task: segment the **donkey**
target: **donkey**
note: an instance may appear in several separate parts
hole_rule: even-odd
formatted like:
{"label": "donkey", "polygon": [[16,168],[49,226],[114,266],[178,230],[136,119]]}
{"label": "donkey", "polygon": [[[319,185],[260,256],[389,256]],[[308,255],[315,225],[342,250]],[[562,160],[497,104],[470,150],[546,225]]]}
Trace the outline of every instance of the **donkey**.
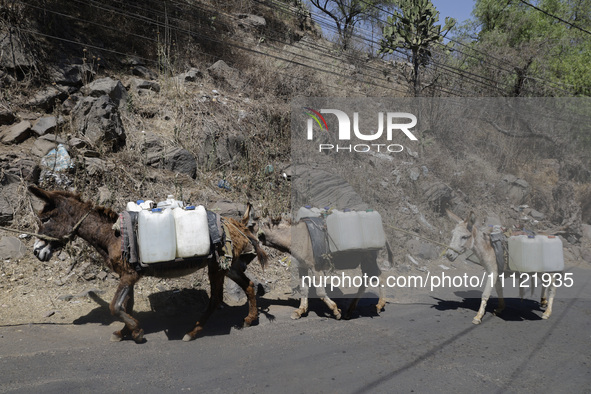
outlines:
{"label": "donkey", "polygon": [[[480,264],[485,270],[487,275],[486,285],[481,298],[481,304],[477,314],[472,321],[473,324],[480,324],[484,315],[487,302],[491,294],[493,285],[495,287],[498,297],[498,305],[494,312],[498,316],[505,308],[505,302],[503,296],[503,283],[498,280],[499,275],[512,274],[512,271],[506,270],[500,272],[496,261],[495,253],[490,241],[490,235],[481,229],[479,229],[474,225],[476,221],[474,212],[470,212],[467,218],[463,220],[448,209],[447,213],[449,217],[458,223],[452,232],[452,239],[447,252],[446,256],[450,261],[454,261],[458,256],[468,250],[472,250],[477,257]],[[552,312],[552,307],[556,291],[555,277],[552,274],[552,279],[548,290],[549,296],[546,300],[546,293],[547,287],[543,285],[540,305],[541,307],[546,309],[542,316],[543,319],[548,319]],[[523,288],[520,288],[521,296]]]}
{"label": "donkey", "polygon": [[45,203],[43,209],[37,213],[39,220],[38,240],[34,243],[34,254],[40,261],[48,261],[54,252],[78,235],[96,249],[110,269],[119,275],[120,281],[114,297],[110,304],[110,312],[125,323],[122,329],[113,333],[111,340],[118,341],[130,337],[137,342],[143,342],[144,333],[137,319],[132,316],[134,301],[134,285],[143,276],[151,276],[163,278],[172,278],[187,275],[207,266],[210,283],[210,298],[207,308],[192,330],[185,335],[183,341],[194,340],[223,298],[224,277],[227,276],[238,284],[245,292],[249,303],[249,312],[244,321],[244,326],[250,326],[258,317],[254,285],[244,273],[248,264],[257,256],[263,268],[267,260],[267,256],[260,246],[256,238],[242,223],[230,218],[222,218],[229,230],[233,248],[233,258],[229,269],[222,269],[213,254],[202,258],[191,258],[141,269],[138,273],[122,255],[122,240],[120,234],[112,229],[119,215],[109,208],[93,206],[91,202],[84,202],[78,194],[62,191],[46,191],[31,185],[28,190]]}
{"label": "donkey", "polygon": [[[290,253],[293,261],[297,263],[300,278],[309,275],[313,277],[324,277],[323,273],[316,269],[310,236],[306,224],[302,221],[294,223],[287,217],[259,219],[254,213],[252,206],[248,204],[244,218],[249,217],[249,222],[243,222],[253,233],[257,233],[259,240],[265,245],[286,253]],[[367,250],[365,251],[347,251],[331,253],[331,262],[335,270],[361,268],[363,274],[369,277],[378,277],[380,281],[378,285],[379,299],[375,307],[378,315],[386,304],[383,284],[380,277],[381,271],[377,264],[378,250]],[[329,308],[334,316],[338,321],[342,317],[349,319],[356,308],[359,300],[365,290],[365,280],[343,316],[336,303],[328,297],[323,287],[316,287],[317,294]],[[300,306],[292,313],[291,318],[295,320],[301,318],[308,310],[308,298],[309,288],[303,280],[301,286],[301,293]],[[393,254],[390,245],[386,243],[389,263],[392,264]]]}

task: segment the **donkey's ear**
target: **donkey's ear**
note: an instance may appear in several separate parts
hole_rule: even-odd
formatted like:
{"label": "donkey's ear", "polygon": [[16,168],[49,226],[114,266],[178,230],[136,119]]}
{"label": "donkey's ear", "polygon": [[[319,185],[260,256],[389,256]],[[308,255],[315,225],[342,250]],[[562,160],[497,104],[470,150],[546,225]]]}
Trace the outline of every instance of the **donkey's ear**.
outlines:
{"label": "donkey's ear", "polygon": [[254,228],[257,219],[252,205],[250,202],[247,202],[247,207],[243,216],[241,220],[241,223],[246,227],[250,229]]}
{"label": "donkey's ear", "polygon": [[249,202],[247,202],[246,207],[246,209],[241,220],[241,223],[247,228],[250,220],[250,217],[253,211],[252,208],[252,204]]}
{"label": "donkey's ear", "polygon": [[32,185],[28,187],[29,192],[46,202],[50,202],[53,200],[50,194],[50,192],[45,191],[33,185]]}
{"label": "donkey's ear", "polygon": [[476,221],[476,217],[474,212],[472,211],[471,211],[466,220],[467,226],[468,231],[472,231],[474,225]]}
{"label": "donkey's ear", "polygon": [[458,223],[464,222],[463,221],[463,219],[462,219],[451,211],[452,210],[446,209],[446,212],[449,218],[450,218]]}
{"label": "donkey's ear", "polygon": [[51,194],[51,192],[48,192],[37,187],[33,185],[32,185],[28,187],[29,192],[40,199],[47,204],[45,205],[48,206],[54,206],[55,204],[54,200]]}

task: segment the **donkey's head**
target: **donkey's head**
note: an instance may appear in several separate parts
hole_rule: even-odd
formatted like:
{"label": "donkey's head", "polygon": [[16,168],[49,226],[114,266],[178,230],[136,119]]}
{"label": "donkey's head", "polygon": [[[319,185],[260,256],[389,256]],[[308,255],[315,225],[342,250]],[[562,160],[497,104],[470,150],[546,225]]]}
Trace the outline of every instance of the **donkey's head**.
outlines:
{"label": "donkey's head", "polygon": [[458,223],[452,232],[452,238],[446,256],[450,261],[454,261],[460,254],[464,253],[467,249],[471,249],[474,245],[475,229],[474,222],[475,224],[475,216],[474,212],[470,212],[467,219],[463,220],[452,212],[448,210],[447,215]]}
{"label": "donkey's head", "polygon": [[76,222],[84,213],[80,214],[77,212],[83,204],[78,200],[80,204],[72,205],[70,201],[76,197],[72,193],[46,191],[31,185],[29,191],[44,202],[44,206],[42,210],[37,213],[38,219],[38,239],[34,245],[34,254],[40,261],[48,261],[54,252],[60,248],[72,238],[76,231],[77,224]]}
{"label": "donkey's head", "polygon": [[251,232],[256,235],[259,240],[263,245],[270,246],[269,241],[279,236],[283,236],[285,232],[289,232],[291,228],[291,220],[285,215],[272,216],[265,207],[261,217],[254,212],[252,205],[248,202],[246,211],[242,221],[243,224],[248,227]]}

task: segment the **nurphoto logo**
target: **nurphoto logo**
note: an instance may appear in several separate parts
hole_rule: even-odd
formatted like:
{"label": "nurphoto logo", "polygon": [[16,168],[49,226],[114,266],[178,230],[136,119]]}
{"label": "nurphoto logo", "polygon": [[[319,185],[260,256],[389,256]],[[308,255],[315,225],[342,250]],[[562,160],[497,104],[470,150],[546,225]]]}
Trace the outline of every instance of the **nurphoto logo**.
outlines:
{"label": "nurphoto logo", "polygon": [[[316,124],[318,129],[325,134],[329,132],[329,122],[331,125],[330,130],[337,130],[338,141],[349,142],[357,140],[364,143],[350,144],[319,143],[318,152],[328,151],[341,152],[382,152],[397,153],[405,150],[402,145],[390,142],[404,134],[410,141],[417,141],[416,137],[411,130],[417,123],[417,117],[411,113],[401,112],[377,112],[377,131],[374,132],[360,126],[360,117],[358,112],[353,112],[353,123],[346,112],[336,109],[325,109],[315,110],[309,107],[304,107],[305,112],[309,117],[307,121],[307,140],[314,140],[314,129]],[[384,130],[387,143],[378,143],[377,140],[384,138]],[[334,115],[328,117],[328,123],[323,114]],[[338,123],[338,127],[333,127],[335,119]]]}

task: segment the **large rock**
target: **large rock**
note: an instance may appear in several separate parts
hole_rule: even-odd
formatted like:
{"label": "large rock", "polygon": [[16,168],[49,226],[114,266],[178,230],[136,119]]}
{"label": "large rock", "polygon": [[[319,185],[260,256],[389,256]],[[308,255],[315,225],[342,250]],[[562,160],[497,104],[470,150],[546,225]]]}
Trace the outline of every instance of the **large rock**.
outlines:
{"label": "large rock", "polygon": [[142,149],[146,157],[146,164],[156,168],[164,169],[185,174],[193,178],[196,178],[197,163],[193,155],[186,150],[179,147],[165,147],[161,139],[156,135],[152,133],[146,133],[145,136]]}
{"label": "large rock", "polygon": [[156,152],[147,155],[147,164],[157,168],[160,168],[188,175],[192,178],[196,178],[197,163],[193,155],[188,151],[179,147],[172,147]]}
{"label": "large rock", "polygon": [[0,185],[3,186],[8,183],[19,183],[21,178],[29,182],[37,182],[40,173],[40,169],[36,160],[13,153],[0,155],[0,174],[4,174],[4,178],[0,177]]}
{"label": "large rock", "polygon": [[144,79],[154,80],[158,78],[158,74],[142,65],[135,65],[137,66],[132,66],[131,70],[133,75],[137,76]]}
{"label": "large rock", "polygon": [[14,70],[20,73],[24,73],[32,68],[36,65],[35,58],[31,52],[31,47],[22,42],[18,34],[12,34],[6,30],[0,31],[0,69],[12,71]]}
{"label": "large rock", "polygon": [[160,86],[157,82],[153,81],[144,80],[136,78],[133,78],[130,84],[131,91],[136,93],[141,94],[147,91],[160,92]]}
{"label": "large rock", "polygon": [[81,135],[85,136],[95,147],[102,144],[107,148],[111,150],[116,151],[125,145],[126,135],[120,117],[117,104],[111,100],[109,96],[104,95],[98,98],[90,97],[86,97],[78,103],[72,112],[72,122],[74,130]]}
{"label": "large rock", "polygon": [[50,71],[50,77],[52,81],[59,85],[80,87],[84,83],[93,79],[95,74],[90,64],[68,64],[54,67]]}
{"label": "large rock", "polygon": [[245,28],[262,28],[266,27],[266,22],[265,18],[257,15],[249,14],[237,14],[238,20],[238,26]]}
{"label": "large rock", "polygon": [[499,186],[500,190],[505,196],[509,202],[515,205],[520,205],[526,202],[530,192],[530,187],[527,181],[516,177],[510,174],[506,174],[503,178]]}
{"label": "large rock", "polygon": [[46,134],[48,135],[44,135],[36,140],[35,141],[31,150],[31,153],[38,157],[42,157],[46,155],[50,151],[56,148],[58,144],[66,144],[65,140],[55,135],[51,134]]}
{"label": "large rock", "polygon": [[94,97],[101,97],[105,95],[109,96],[114,103],[120,108],[126,106],[128,94],[125,88],[121,82],[108,77],[106,78],[98,79],[90,84],[82,90],[85,94]]}
{"label": "large rock", "polygon": [[214,79],[218,81],[226,84],[234,89],[238,89],[241,85],[240,77],[238,70],[235,69],[226,64],[223,60],[219,60],[207,69],[209,73]]}
{"label": "large rock", "polygon": [[222,164],[226,165],[231,164],[239,158],[243,157],[246,151],[245,149],[246,139],[244,135],[237,133],[220,133],[213,131],[206,133],[203,143],[203,149],[201,149],[198,155],[199,164],[208,168],[216,167]]}
{"label": "large rock", "polygon": [[10,223],[13,219],[14,212],[18,210],[19,183],[11,183],[10,184],[11,180],[5,177],[6,178],[0,181],[0,225],[5,225]]}
{"label": "large rock", "polygon": [[194,82],[198,79],[199,79],[203,78],[203,74],[199,69],[195,68],[191,68],[186,72],[178,75],[176,78],[179,82]]}
{"label": "large rock", "polygon": [[70,93],[74,91],[72,87],[64,87],[56,85],[47,87],[37,92],[34,97],[27,102],[27,106],[35,108],[39,108],[49,112],[53,110],[57,103],[67,99]]}
{"label": "large rock", "polygon": [[59,122],[57,116],[45,116],[40,118],[35,121],[31,130],[39,136],[42,136],[49,133],[53,133],[57,130],[58,123],[60,124],[64,122],[63,118],[60,117]]}
{"label": "large rock", "polygon": [[11,237],[4,237],[0,239],[0,259],[20,259],[25,255],[26,249],[25,245],[21,242],[18,238],[10,236]]}
{"label": "large rock", "polygon": [[3,134],[1,139],[2,143],[7,144],[17,144],[21,143],[31,136],[31,122],[24,120],[7,129]]}

